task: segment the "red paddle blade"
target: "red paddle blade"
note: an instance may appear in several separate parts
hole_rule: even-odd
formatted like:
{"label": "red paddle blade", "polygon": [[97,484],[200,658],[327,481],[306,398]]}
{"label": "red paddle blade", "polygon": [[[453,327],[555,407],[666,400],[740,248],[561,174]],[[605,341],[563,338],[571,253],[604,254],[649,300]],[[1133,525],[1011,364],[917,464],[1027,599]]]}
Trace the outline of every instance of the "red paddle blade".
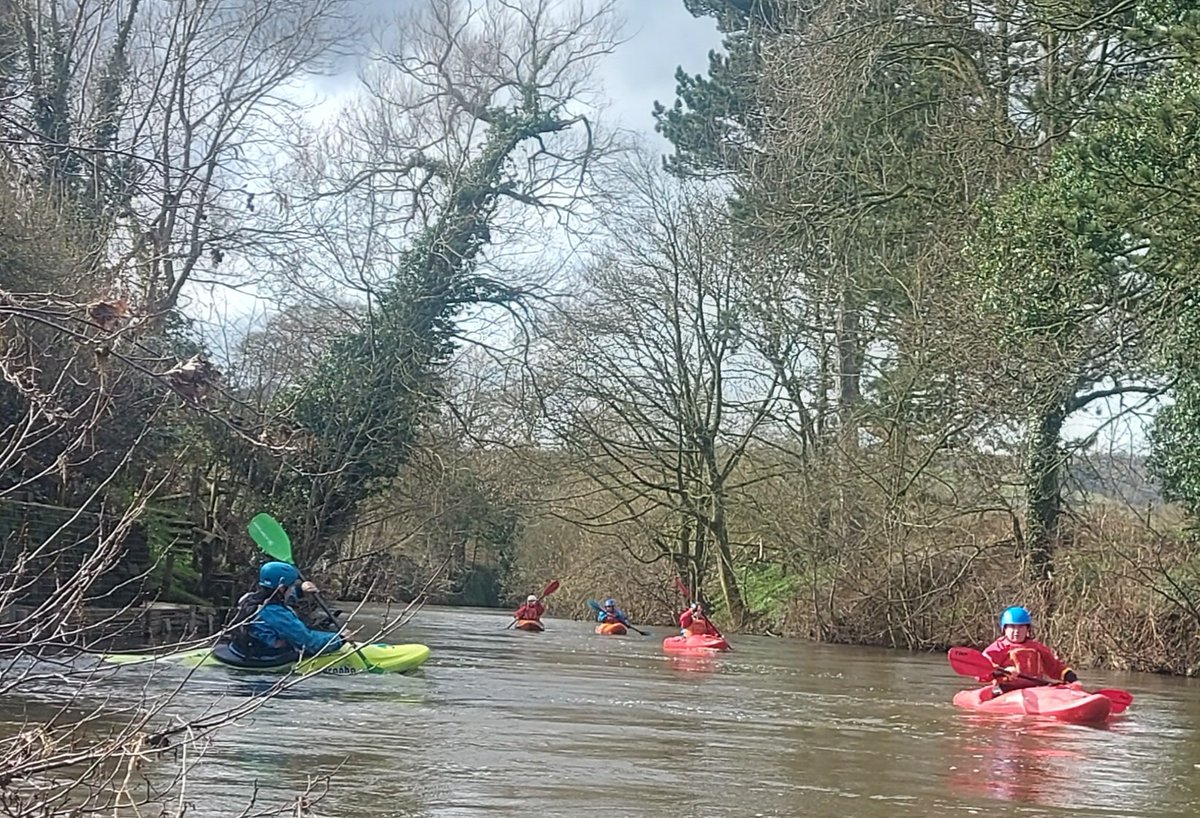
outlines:
{"label": "red paddle blade", "polygon": [[683,582],[680,577],[676,576],[675,581],[676,586],[679,590],[686,600],[691,600],[692,596],[686,585]]}
{"label": "red paddle blade", "polygon": [[560,584],[558,580],[553,580],[544,588],[540,595],[540,599],[546,597],[554,593],[558,589]]}
{"label": "red paddle blade", "polygon": [[953,670],[960,675],[975,677],[980,677],[988,675],[995,669],[995,665],[979,651],[971,648],[961,646],[952,648],[948,652],[948,660]]}
{"label": "red paddle blade", "polygon": [[1133,701],[1133,696],[1126,691],[1119,689],[1101,689],[1093,692],[1104,696],[1110,700],[1112,704],[1110,712],[1116,714],[1124,711]]}

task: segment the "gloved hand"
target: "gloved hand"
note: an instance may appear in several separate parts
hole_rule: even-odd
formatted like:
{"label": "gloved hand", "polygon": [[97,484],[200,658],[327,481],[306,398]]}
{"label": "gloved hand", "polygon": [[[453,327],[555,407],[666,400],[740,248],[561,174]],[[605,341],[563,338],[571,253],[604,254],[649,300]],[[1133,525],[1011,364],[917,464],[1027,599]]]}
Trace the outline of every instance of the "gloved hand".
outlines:
{"label": "gloved hand", "polygon": [[319,592],[317,587],[312,581],[305,580],[301,585],[301,590],[306,594],[315,594]]}
{"label": "gloved hand", "polygon": [[992,672],[992,678],[997,679],[1002,679],[1008,677],[1008,672],[1001,668],[995,668]]}
{"label": "gloved hand", "polygon": [[1064,681],[1069,684],[1074,683],[1078,681],[1078,677],[1073,670],[1068,670],[1063,677]]}

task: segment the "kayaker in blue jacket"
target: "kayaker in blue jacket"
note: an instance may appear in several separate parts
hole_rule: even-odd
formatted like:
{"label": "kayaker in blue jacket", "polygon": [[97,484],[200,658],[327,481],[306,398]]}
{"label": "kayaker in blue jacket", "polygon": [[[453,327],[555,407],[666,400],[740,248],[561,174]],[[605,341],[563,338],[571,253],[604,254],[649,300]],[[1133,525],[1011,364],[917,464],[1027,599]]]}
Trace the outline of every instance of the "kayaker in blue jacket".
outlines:
{"label": "kayaker in blue jacket", "polygon": [[289,605],[289,598],[294,599],[294,592],[300,582],[300,575],[295,567],[283,562],[269,562],[260,567],[258,588],[239,599],[236,620],[240,623],[231,632],[229,641],[224,646],[230,655],[226,658],[236,663],[240,660],[255,665],[286,664],[299,658],[337,650],[343,645],[344,634],[309,628]]}
{"label": "kayaker in blue jacket", "polygon": [[618,622],[629,627],[630,623],[627,617],[617,606],[614,598],[609,598],[604,601],[603,606],[597,613],[597,622],[603,623],[608,622]]}

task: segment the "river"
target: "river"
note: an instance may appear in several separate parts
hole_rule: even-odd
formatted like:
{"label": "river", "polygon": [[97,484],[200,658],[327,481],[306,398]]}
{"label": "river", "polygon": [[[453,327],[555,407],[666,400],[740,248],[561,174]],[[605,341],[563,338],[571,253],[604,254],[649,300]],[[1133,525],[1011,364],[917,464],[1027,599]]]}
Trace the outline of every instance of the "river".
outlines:
{"label": "river", "polygon": [[[1195,681],[1130,674],[1084,673],[1090,687],[1125,687],[1137,698],[1127,714],[1103,728],[978,717],[951,707],[950,697],[965,685],[942,657],[756,637],[733,637],[734,651],[711,660],[669,658],[660,649],[665,627],[645,627],[653,636],[599,637],[588,623],[548,619],[545,634],[504,631],[508,618],[493,610],[428,608],[389,641],[428,643],[433,656],[419,673],[409,676],[310,677],[218,736],[187,780],[188,816],[237,816],[256,792],[259,807],[285,804],[312,781],[328,777],[328,792],[313,808],[315,815],[342,818],[574,816],[843,816],[873,818],[1002,815],[1145,818],[1200,815],[1200,689]],[[189,684],[188,708],[252,695],[263,683],[219,669],[198,673]],[[99,687],[135,693],[141,668],[129,667]]]}

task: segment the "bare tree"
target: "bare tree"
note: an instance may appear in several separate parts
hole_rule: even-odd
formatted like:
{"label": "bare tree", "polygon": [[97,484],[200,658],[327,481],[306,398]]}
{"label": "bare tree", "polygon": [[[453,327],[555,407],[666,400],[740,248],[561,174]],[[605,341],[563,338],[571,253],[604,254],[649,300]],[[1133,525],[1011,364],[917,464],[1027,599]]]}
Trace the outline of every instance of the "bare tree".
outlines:
{"label": "bare tree", "polygon": [[505,244],[529,242],[531,217],[552,216],[548,223],[570,222],[582,199],[592,194],[594,169],[613,149],[593,125],[590,93],[593,63],[614,46],[612,2],[593,6],[545,0],[477,4],[452,0],[436,0],[391,25],[381,39],[375,59],[364,73],[362,91],[311,150],[301,152],[295,172],[309,194],[296,205],[307,214],[313,241],[287,281],[300,285],[313,303],[344,316],[351,328],[331,340],[326,355],[307,380],[292,391],[306,436],[301,456],[279,465],[271,482],[297,467],[314,488],[304,490],[305,507],[291,510],[301,543],[316,543],[326,532],[343,531],[358,503],[393,479],[410,457],[420,427],[442,400],[443,381],[454,347],[472,332],[461,330],[460,321],[490,307],[514,310],[541,284],[525,267],[516,272],[501,262]]}
{"label": "bare tree", "polygon": [[281,231],[280,209],[272,199],[278,188],[271,173],[278,160],[271,154],[283,148],[292,123],[303,110],[290,91],[309,74],[329,69],[332,60],[348,48],[356,28],[349,0],[312,0],[247,4],[230,0],[188,0],[182,3],[148,4],[133,37],[136,53],[151,58],[131,63],[131,87],[122,129],[128,136],[129,151],[139,158],[141,167],[135,196],[123,226],[128,252],[140,270],[141,299],[151,314],[174,306],[188,280],[197,275],[233,283],[254,276],[254,245],[290,239],[291,233]]}
{"label": "bare tree", "polygon": [[14,4],[3,17],[15,48],[9,81],[18,92],[7,100],[4,139],[13,164],[40,168],[40,177],[75,207],[101,242],[95,267],[108,272],[116,295],[123,295],[142,315],[158,318],[174,307],[193,276],[234,286],[256,276],[253,257],[286,235],[282,215],[270,200],[277,189],[271,176],[293,120],[304,107],[298,88],[307,75],[325,70],[350,40],[354,27],[349,0],[312,0],[247,4],[230,0],[187,0],[183,3],[31,0]]}
{"label": "bare tree", "polygon": [[736,622],[744,617],[729,520],[730,496],[756,477],[740,468],[748,452],[761,443],[765,427],[781,423],[779,374],[746,344],[742,332],[744,268],[722,204],[709,190],[684,188],[659,171],[631,171],[621,210],[607,215],[611,235],[606,249],[584,273],[588,290],[560,316],[548,338],[540,385],[550,428],[581,464],[586,477],[575,491],[602,490],[611,498],[611,510],[578,522],[600,526],[633,519],[642,520],[652,550],[673,559],[679,572],[698,587],[712,559],[727,607]]}

